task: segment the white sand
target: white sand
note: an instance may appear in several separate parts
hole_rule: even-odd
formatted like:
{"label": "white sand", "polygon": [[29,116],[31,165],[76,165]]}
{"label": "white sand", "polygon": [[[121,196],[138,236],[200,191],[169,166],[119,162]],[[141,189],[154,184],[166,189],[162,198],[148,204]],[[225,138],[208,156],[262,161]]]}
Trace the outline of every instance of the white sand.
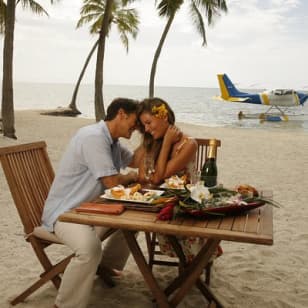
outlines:
{"label": "white sand", "polygon": [[[274,199],[283,204],[282,208],[274,210],[274,246],[268,246],[223,242],[224,255],[215,262],[211,285],[213,290],[226,307],[308,307],[308,134],[298,131],[267,130],[249,129],[211,128],[182,124],[181,127],[191,136],[208,138],[215,137],[222,140],[222,147],[218,154],[219,181],[231,187],[241,183],[248,183],[260,188],[274,190]],[[0,292],[0,307],[9,307],[9,300],[22,291],[34,281],[41,269],[31,248],[23,239],[23,230],[1,168],[0,173],[0,201],[1,205],[0,226],[1,245],[0,250],[0,271],[1,275]],[[49,154],[55,170],[68,141],[78,128],[94,121],[89,119],[40,116],[37,111],[18,111],[16,117],[17,141],[0,137],[0,146],[43,140],[47,141]],[[146,286],[131,256],[124,275],[115,288],[109,289],[96,280],[89,307],[152,307],[150,292]],[[50,281],[18,307],[52,307],[57,292]],[[198,290],[192,290],[179,307],[204,307],[205,303]],[[161,285],[174,275],[174,268],[156,267],[155,272]],[[138,135],[134,135],[127,145],[133,149],[139,141]],[[53,253],[55,260],[68,250],[62,247]],[[145,250],[144,235],[140,234],[139,239]]]}

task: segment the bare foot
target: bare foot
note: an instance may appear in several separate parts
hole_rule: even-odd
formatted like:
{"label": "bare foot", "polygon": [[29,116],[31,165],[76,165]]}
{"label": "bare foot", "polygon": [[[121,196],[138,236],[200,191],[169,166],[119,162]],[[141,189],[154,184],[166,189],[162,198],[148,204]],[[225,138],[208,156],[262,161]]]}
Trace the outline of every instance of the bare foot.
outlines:
{"label": "bare foot", "polygon": [[110,287],[114,287],[116,285],[113,279],[119,278],[123,272],[101,265],[98,267],[97,274],[103,281],[106,285]]}

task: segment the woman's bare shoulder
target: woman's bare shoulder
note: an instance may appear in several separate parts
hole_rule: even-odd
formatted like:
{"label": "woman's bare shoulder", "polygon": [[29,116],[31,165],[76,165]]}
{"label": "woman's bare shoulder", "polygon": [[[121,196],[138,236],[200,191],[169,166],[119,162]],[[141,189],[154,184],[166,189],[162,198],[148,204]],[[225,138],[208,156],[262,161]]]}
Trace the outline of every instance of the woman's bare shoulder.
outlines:
{"label": "woman's bare shoulder", "polygon": [[192,146],[197,147],[197,142],[195,138],[187,135],[183,135],[184,139],[186,139],[186,143]]}
{"label": "woman's bare shoulder", "polygon": [[180,141],[176,144],[175,149],[175,154],[177,154],[184,148],[188,148],[196,150],[197,148],[197,143],[195,139],[187,135],[183,135]]}

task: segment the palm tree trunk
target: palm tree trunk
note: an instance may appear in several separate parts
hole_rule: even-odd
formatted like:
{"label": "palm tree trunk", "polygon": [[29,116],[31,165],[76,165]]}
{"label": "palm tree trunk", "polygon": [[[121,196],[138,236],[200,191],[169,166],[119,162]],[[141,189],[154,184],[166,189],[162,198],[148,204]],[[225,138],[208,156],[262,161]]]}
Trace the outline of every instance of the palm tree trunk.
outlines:
{"label": "palm tree trunk", "polygon": [[17,139],[15,134],[14,119],[13,87],[13,55],[14,35],[15,15],[15,11],[16,5],[15,0],[8,0],[5,21],[5,31],[3,53],[3,69],[2,92],[2,113],[3,135],[10,138]]}
{"label": "palm tree trunk", "polygon": [[154,83],[156,71],[157,64],[163,45],[169,30],[173,21],[175,15],[175,11],[169,18],[165,27],[161,38],[159,42],[159,44],[156,50],[152,64],[150,76],[149,89],[149,96],[151,99],[154,95]]}
{"label": "palm tree trunk", "polygon": [[85,73],[87,67],[93,54],[95,50],[98,45],[99,40],[97,40],[88,55],[81,72],[79,76],[78,80],[74,89],[73,95],[70,103],[69,106],[70,109],[77,114],[81,114],[81,112],[77,109],[76,102],[78,92],[81,81]]}
{"label": "palm tree trunk", "polygon": [[112,11],[113,0],[107,0],[106,3],[105,11],[103,19],[102,26],[100,33],[98,46],[97,57],[96,67],[95,82],[95,113],[96,121],[98,121],[105,118],[105,113],[103,97],[103,69],[105,49],[105,42]]}

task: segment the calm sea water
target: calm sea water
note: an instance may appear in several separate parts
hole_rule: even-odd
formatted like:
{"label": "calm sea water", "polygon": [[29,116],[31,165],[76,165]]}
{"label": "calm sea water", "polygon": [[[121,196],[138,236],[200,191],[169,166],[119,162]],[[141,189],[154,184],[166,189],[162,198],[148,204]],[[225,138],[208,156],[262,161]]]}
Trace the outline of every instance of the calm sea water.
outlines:
{"label": "calm sea water", "polygon": [[[167,87],[156,87],[155,95],[165,99],[171,106],[176,113],[176,121],[211,126],[223,126],[249,128],[303,130],[308,131],[308,103],[303,107],[294,107],[289,109],[290,121],[271,122],[267,121],[261,124],[259,119],[251,119],[239,120],[237,116],[240,110],[245,114],[253,114],[265,112],[268,107],[244,103],[231,103],[215,99],[213,97],[219,95],[219,88]],[[73,84],[50,84],[28,83],[16,83],[14,86],[14,99],[15,109],[53,109],[59,106],[68,106],[71,98],[74,86]],[[127,97],[137,99],[141,99],[147,96],[148,90],[147,86],[130,86],[106,85],[104,88],[104,95],[105,109],[115,97]],[[84,117],[94,117],[94,85],[81,85],[79,92],[77,102],[78,107]],[[256,92],[259,90],[247,90],[247,92]]]}

